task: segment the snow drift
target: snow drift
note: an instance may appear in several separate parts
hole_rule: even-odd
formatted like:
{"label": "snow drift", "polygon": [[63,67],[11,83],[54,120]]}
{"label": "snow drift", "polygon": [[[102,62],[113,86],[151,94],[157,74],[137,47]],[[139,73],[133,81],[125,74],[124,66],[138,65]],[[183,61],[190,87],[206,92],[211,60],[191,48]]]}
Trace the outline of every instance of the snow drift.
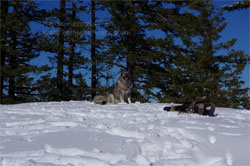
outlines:
{"label": "snow drift", "polygon": [[0,165],[5,166],[119,166],[228,166],[232,165],[239,166],[246,166],[250,164],[249,157],[250,114],[250,110],[238,110],[226,108],[216,108],[215,113],[219,115],[215,117],[202,116],[195,114],[179,114],[176,112],[169,112],[163,111],[163,107],[168,104],[143,104],[137,103],[129,105],[128,104],[106,105],[97,105],[90,102],[80,101],[73,101],[69,102],[59,102],[33,103],[14,105],[0,105]]}

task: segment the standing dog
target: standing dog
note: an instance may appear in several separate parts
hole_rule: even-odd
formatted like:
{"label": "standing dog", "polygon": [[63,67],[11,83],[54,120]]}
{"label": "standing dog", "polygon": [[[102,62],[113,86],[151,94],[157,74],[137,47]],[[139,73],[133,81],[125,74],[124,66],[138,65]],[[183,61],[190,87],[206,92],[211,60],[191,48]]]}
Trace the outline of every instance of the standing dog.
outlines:
{"label": "standing dog", "polygon": [[93,102],[95,102],[97,104],[115,104],[123,102],[127,102],[127,103],[131,104],[131,93],[133,85],[130,75],[128,71],[122,70],[119,78],[111,94],[103,95],[98,95],[94,97]]}

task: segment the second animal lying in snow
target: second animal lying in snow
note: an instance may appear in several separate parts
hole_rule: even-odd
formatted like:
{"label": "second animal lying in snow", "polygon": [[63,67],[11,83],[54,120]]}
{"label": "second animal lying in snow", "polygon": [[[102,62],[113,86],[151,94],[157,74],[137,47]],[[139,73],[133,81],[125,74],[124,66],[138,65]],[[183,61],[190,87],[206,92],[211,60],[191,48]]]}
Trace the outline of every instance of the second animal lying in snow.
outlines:
{"label": "second animal lying in snow", "polygon": [[115,104],[119,103],[126,102],[130,104],[131,104],[131,92],[133,85],[131,78],[131,77],[128,71],[123,70],[122,69],[121,74],[111,94],[103,95],[98,95],[94,97],[93,102],[95,102],[97,104]]}
{"label": "second animal lying in snow", "polygon": [[196,113],[202,115],[204,115],[215,116],[214,111],[215,113],[215,104],[210,102],[210,101],[204,98],[202,99],[198,99],[194,100],[190,103],[185,103],[181,105],[177,106],[168,107],[164,107],[164,110],[167,111],[176,111],[180,113]]}

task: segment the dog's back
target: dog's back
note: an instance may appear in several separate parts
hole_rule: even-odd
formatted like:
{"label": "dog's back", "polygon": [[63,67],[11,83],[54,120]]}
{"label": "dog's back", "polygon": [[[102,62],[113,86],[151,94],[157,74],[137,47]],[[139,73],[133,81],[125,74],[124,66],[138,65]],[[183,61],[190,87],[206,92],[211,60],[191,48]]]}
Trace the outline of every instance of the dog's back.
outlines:
{"label": "dog's back", "polygon": [[107,104],[107,97],[103,95],[98,95],[94,97],[92,101],[93,102],[97,104],[101,104],[102,105]]}
{"label": "dog's back", "polygon": [[93,98],[92,102],[94,102],[94,103],[103,105],[108,104],[114,104],[115,102],[114,103],[114,98],[113,94],[108,94],[106,95],[98,95]]}

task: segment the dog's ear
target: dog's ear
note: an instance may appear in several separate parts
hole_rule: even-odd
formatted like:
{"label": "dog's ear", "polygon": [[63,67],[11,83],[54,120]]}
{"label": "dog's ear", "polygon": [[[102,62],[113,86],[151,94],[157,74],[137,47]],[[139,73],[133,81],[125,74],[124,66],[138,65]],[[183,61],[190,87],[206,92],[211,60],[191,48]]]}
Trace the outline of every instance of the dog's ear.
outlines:
{"label": "dog's ear", "polygon": [[120,72],[121,74],[125,74],[129,72],[125,69],[121,69]]}

